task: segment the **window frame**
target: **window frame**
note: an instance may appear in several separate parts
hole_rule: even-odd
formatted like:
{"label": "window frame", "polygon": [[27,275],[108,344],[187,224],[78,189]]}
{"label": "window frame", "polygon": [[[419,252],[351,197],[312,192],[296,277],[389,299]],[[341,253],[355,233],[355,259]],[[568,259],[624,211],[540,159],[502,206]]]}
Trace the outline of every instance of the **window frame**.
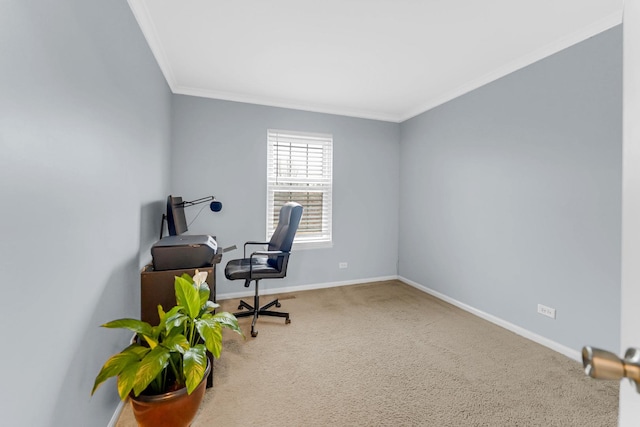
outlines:
{"label": "window frame", "polygon": [[[299,249],[332,247],[332,198],[333,176],[333,134],[294,131],[275,129],[267,129],[267,171],[266,236],[268,241],[274,232],[280,205],[288,200],[298,201],[304,208],[302,219],[294,240],[294,247]],[[312,196],[313,193],[321,193],[321,204],[315,206],[303,204],[302,199],[318,198]],[[304,197],[296,199],[293,194],[297,192],[305,193]],[[319,230],[311,229],[319,223]],[[298,176],[293,175],[302,170],[303,173]],[[321,213],[318,213],[318,206],[321,206]],[[305,219],[309,221],[305,227]],[[315,212],[313,216],[308,216]]]}

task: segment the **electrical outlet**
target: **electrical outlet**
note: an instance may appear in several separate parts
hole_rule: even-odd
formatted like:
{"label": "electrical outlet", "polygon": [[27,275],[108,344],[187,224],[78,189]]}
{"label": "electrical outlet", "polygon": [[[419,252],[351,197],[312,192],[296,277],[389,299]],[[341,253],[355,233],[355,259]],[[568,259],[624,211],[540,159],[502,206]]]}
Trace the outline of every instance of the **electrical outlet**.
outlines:
{"label": "electrical outlet", "polygon": [[553,308],[548,307],[538,303],[537,310],[538,313],[551,318],[554,319],[556,318],[556,310]]}
{"label": "electrical outlet", "polygon": [[348,268],[348,263],[346,262],[340,262],[339,264],[339,268],[342,269],[344,269]]}

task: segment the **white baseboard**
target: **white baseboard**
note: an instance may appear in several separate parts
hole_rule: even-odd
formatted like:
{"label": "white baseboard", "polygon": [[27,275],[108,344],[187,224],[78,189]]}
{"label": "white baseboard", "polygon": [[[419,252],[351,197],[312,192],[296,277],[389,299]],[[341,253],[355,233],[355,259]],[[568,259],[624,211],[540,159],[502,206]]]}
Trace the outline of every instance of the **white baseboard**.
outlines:
{"label": "white baseboard", "polygon": [[127,401],[120,401],[110,421],[107,426],[108,427],[115,427]]}
{"label": "white baseboard", "polygon": [[[398,280],[399,276],[382,276],[382,277],[336,282],[323,283],[285,287],[269,289],[261,289],[260,295],[270,295],[287,293],[292,292],[312,290],[360,284],[374,282],[393,280]],[[224,293],[216,295],[216,300],[221,300],[241,298],[252,296],[256,292],[250,289],[238,292]]]}
{"label": "white baseboard", "polygon": [[497,325],[528,339],[553,350],[579,362],[582,362],[581,353],[575,350],[539,335],[519,326],[513,324],[490,314],[484,312],[466,304],[403,277],[399,276],[397,279],[415,288],[453,305],[461,309]]}

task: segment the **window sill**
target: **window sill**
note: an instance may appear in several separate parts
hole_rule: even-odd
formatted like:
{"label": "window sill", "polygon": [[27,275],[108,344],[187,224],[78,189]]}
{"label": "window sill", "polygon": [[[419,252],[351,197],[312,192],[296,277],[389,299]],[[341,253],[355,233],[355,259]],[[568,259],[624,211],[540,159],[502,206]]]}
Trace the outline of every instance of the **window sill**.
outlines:
{"label": "window sill", "polygon": [[296,250],[319,249],[330,248],[334,247],[332,241],[324,241],[320,242],[293,242],[293,249]]}

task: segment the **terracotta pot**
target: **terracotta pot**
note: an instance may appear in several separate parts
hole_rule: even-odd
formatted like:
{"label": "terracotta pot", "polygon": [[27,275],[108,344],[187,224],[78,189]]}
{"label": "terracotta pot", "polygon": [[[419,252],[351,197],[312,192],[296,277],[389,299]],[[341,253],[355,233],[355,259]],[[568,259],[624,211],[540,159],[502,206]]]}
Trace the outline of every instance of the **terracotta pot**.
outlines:
{"label": "terracotta pot", "polygon": [[185,387],[176,391],[158,395],[141,395],[137,397],[131,396],[130,398],[134,415],[140,427],[186,427],[190,426],[192,421],[197,413],[206,389],[206,379],[211,369],[211,362],[208,361],[207,368],[203,380],[189,396]]}

